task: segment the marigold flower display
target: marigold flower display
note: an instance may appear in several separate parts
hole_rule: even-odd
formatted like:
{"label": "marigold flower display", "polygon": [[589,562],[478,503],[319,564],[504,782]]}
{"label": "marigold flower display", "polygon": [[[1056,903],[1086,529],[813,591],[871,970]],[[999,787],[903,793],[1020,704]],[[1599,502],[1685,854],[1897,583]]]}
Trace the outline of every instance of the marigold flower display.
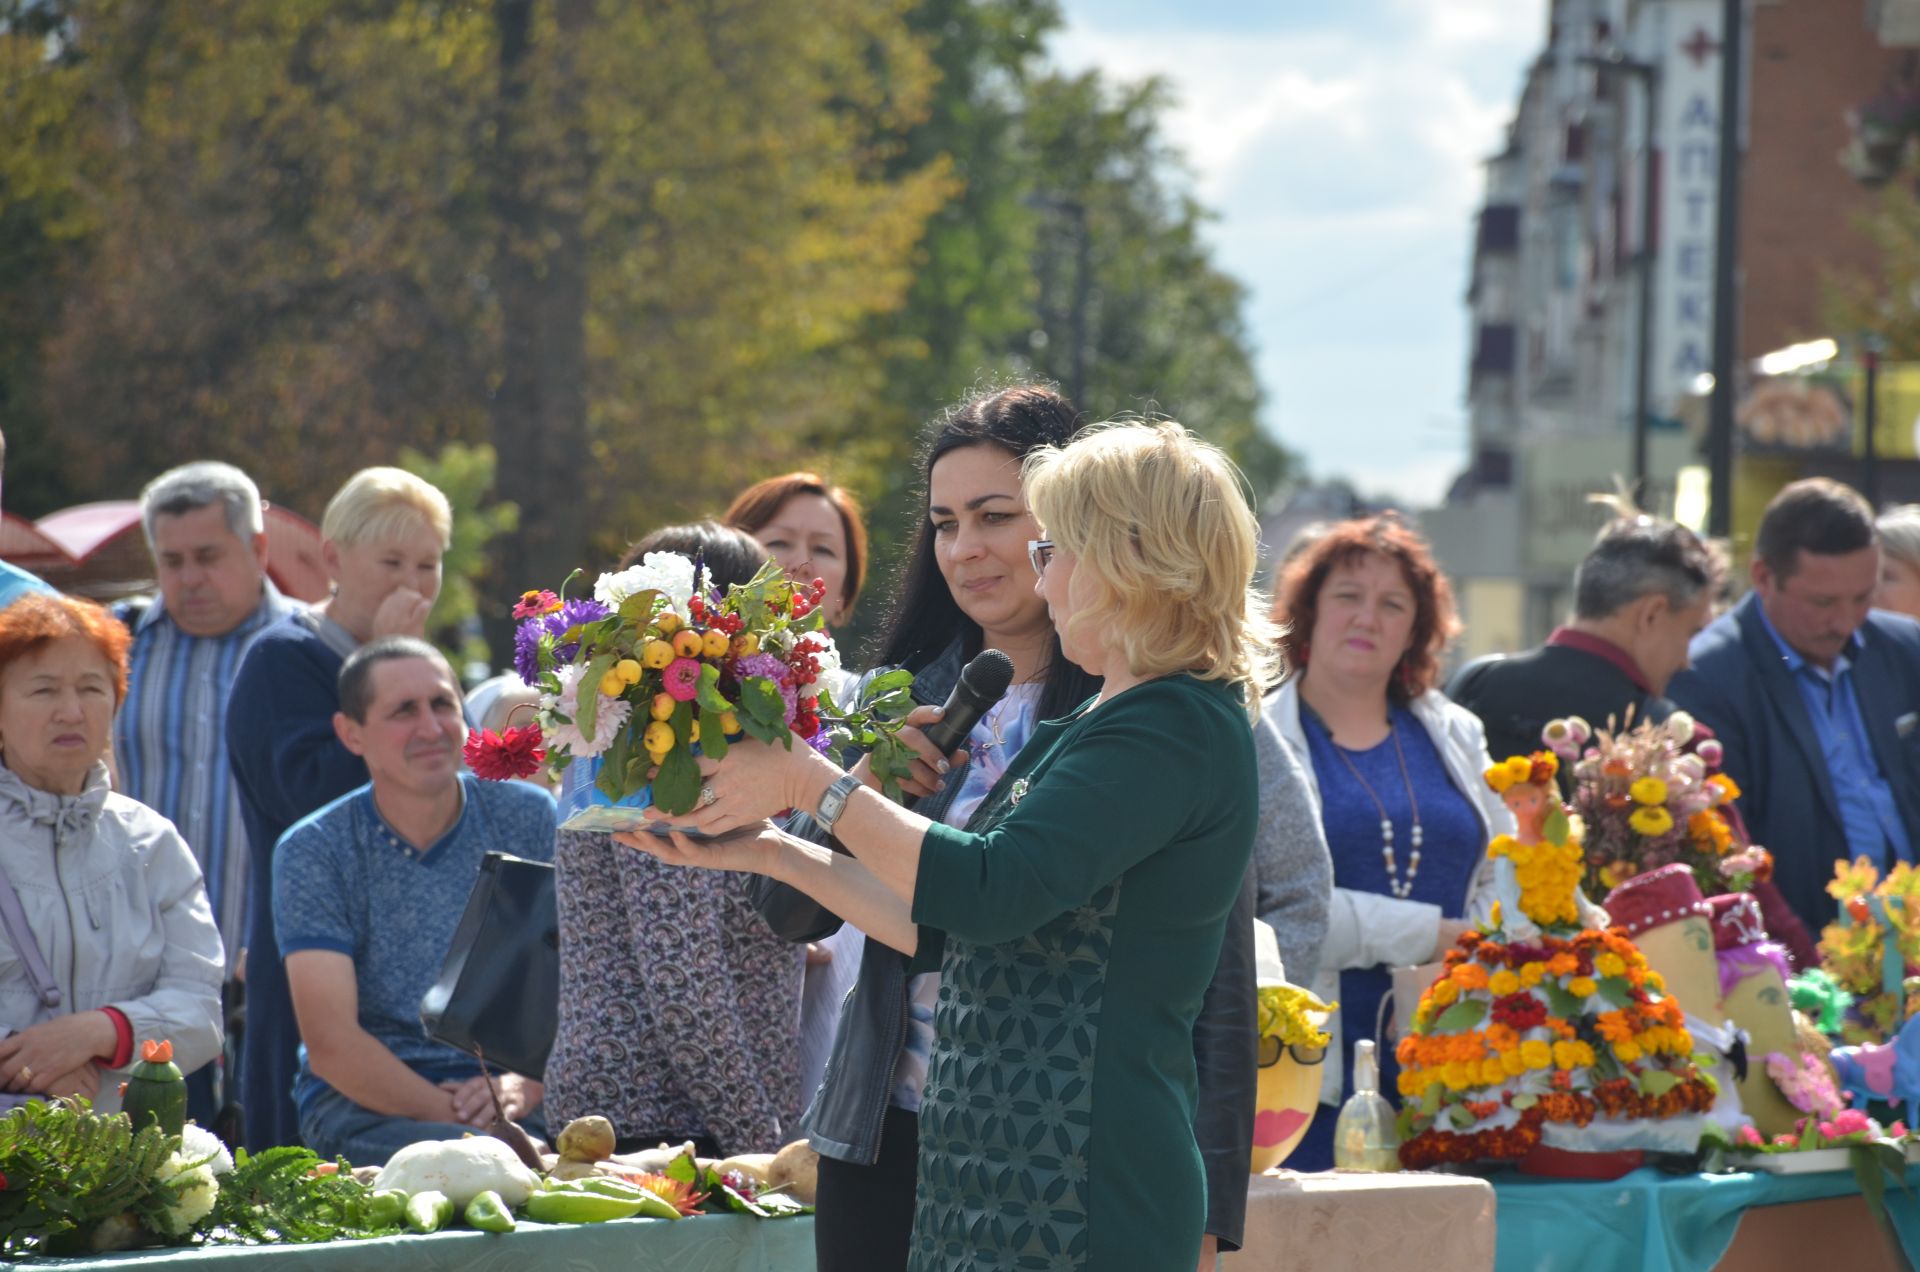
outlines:
{"label": "marigold flower display", "polygon": [[[1839,904],[1838,918],[1823,929],[1818,944],[1821,966],[1833,985],[1853,1000],[1847,1005],[1838,1031],[1846,1042],[1884,1042],[1920,1004],[1920,994],[1910,989],[1910,978],[1920,966],[1920,871],[1905,862],[1897,863],[1884,877],[1866,857],[1836,863],[1827,891]],[[1796,977],[1796,1005],[1801,1005]]]}
{"label": "marigold flower display", "polygon": [[[1664,996],[1658,977],[1623,932],[1582,929],[1576,899],[1585,860],[1577,829],[1559,808],[1557,793],[1543,811],[1540,792],[1523,790],[1523,784],[1554,790],[1554,768],[1517,756],[1486,771],[1486,782],[1522,813],[1519,836],[1499,836],[1488,853],[1511,864],[1523,914],[1533,927],[1512,938],[1494,922],[1464,935],[1445,955],[1445,971],[1426,991],[1395,1053],[1400,1065],[1402,1163],[1409,1168],[1484,1160],[1519,1160],[1551,1134],[1562,1147],[1579,1145],[1579,1130],[1594,1124],[1657,1123],[1711,1109],[1716,1088],[1695,1066],[1692,1041],[1678,1003]],[[1655,809],[1652,797],[1671,798],[1670,784],[1661,779],[1628,797],[1643,810]],[[1563,740],[1585,735],[1585,723],[1558,722]],[[1655,1133],[1645,1146],[1664,1146],[1668,1139]],[[1680,1128],[1688,1147],[1697,1130]]]}

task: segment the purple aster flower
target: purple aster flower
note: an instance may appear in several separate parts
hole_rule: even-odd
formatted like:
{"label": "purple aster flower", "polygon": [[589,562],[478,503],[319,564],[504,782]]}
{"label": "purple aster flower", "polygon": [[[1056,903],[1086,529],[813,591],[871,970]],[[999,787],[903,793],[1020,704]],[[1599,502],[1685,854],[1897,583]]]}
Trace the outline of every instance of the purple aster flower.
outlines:
{"label": "purple aster flower", "polygon": [[[567,600],[562,609],[544,619],[544,630],[554,635],[557,640],[572,628],[606,618],[611,612],[608,607],[590,598]],[[564,665],[570,663],[578,652],[578,641],[564,644],[557,644],[554,653],[557,664]]]}
{"label": "purple aster flower", "polygon": [[535,618],[522,622],[516,630],[514,641],[513,665],[516,671],[527,685],[536,687],[539,675],[538,643],[545,630],[541,619]]}

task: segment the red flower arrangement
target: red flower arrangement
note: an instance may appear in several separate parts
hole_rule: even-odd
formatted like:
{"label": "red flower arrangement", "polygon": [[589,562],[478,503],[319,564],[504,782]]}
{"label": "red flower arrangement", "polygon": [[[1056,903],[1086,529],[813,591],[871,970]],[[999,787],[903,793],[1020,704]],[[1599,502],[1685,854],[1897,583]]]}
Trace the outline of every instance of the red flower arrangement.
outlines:
{"label": "red flower arrangement", "polygon": [[541,729],[536,723],[509,728],[498,734],[485,728],[470,733],[463,749],[464,758],[476,776],[484,780],[505,780],[532,776],[545,760]]}

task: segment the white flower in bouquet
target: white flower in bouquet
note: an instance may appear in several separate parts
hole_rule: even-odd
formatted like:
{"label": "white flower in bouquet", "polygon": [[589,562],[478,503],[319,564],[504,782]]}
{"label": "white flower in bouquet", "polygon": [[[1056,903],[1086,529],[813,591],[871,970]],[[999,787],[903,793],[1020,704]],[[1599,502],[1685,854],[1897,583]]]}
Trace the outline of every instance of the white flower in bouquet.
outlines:
{"label": "white flower in bouquet", "polygon": [[559,668],[557,675],[561,688],[559,696],[543,695],[541,702],[544,730],[549,748],[565,748],[575,758],[595,757],[605,752],[627,723],[632,712],[632,704],[624,698],[611,698],[601,694],[597,707],[592,738],[585,737],[577,726],[583,669],[578,664]]}
{"label": "white flower in bouquet", "polygon": [[1697,730],[1695,720],[1685,711],[1675,711],[1665,722],[1666,731],[1676,746],[1684,747],[1692,741]]}
{"label": "white flower in bouquet", "polygon": [[657,591],[672,609],[684,613],[695,588],[695,572],[693,562],[678,553],[653,552],[645,554],[640,563],[618,572],[602,574],[595,584],[594,598],[615,611],[629,597],[648,590]]}

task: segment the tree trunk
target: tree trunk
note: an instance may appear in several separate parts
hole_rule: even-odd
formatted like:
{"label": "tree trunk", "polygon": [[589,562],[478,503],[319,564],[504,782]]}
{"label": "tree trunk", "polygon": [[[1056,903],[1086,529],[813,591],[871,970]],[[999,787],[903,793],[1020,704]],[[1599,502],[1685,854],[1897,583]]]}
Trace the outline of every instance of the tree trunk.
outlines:
{"label": "tree trunk", "polygon": [[499,47],[493,197],[497,234],[492,275],[500,310],[501,332],[497,386],[491,400],[492,437],[499,457],[499,495],[520,507],[520,530],[501,541],[493,554],[492,578],[482,598],[488,641],[501,662],[511,646],[510,599],[528,588],[555,588],[578,566],[595,575],[600,564],[588,559],[589,510],[581,478],[591,460],[587,421],[587,251],[583,223],[592,163],[583,106],[585,95],[576,55],[593,22],[593,0],[556,0],[554,34],[544,48],[536,36],[536,0],[495,0]]}

